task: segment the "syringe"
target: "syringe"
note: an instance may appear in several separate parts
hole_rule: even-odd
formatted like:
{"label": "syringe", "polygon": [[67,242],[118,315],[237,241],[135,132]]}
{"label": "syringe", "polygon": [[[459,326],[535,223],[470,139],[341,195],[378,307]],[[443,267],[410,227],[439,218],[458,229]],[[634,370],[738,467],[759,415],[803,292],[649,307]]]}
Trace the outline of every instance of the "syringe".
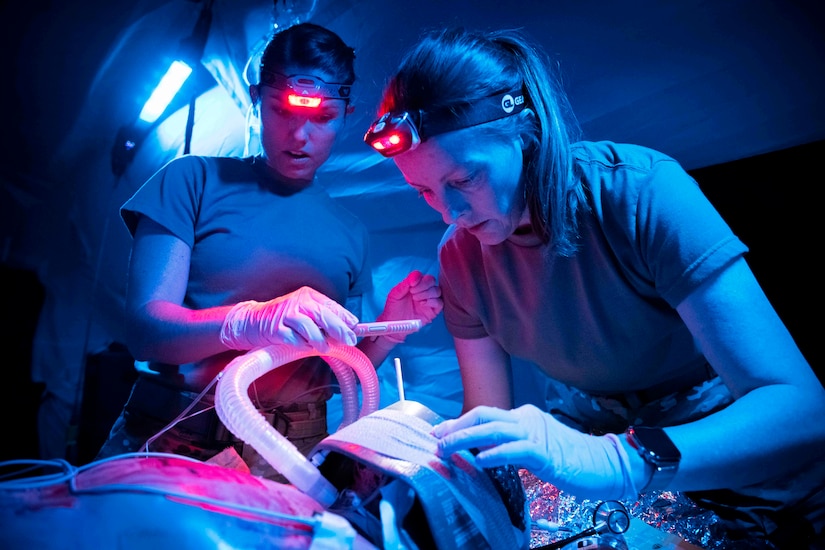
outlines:
{"label": "syringe", "polygon": [[422,325],[421,320],[402,320],[379,322],[372,322],[358,323],[353,330],[357,336],[377,336],[389,334],[408,334],[418,331]]}

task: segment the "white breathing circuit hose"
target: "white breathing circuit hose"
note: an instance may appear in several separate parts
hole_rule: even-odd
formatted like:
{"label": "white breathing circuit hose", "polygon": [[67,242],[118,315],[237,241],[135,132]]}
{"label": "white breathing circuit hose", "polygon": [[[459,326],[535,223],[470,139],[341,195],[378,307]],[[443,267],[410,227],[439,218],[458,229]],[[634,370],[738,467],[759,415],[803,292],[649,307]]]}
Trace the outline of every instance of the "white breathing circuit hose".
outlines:
{"label": "white breathing circuit hose", "polygon": [[[337,497],[337,490],[303,454],[284,436],[275,429],[254,406],[248,394],[248,388],[257,378],[278,367],[298,359],[313,356],[320,356],[329,363],[340,384],[344,412],[341,427],[376,411],[379,405],[379,383],[374,367],[364,353],[352,346],[333,344],[328,352],[322,353],[308,346],[274,345],[254,350],[236,358],[227,365],[218,381],[216,389],[215,406],[218,416],[230,432],[254,448],[263,458],[296,487],[326,507],[330,506]],[[357,387],[353,370],[357,375],[362,385],[362,404],[359,416]]]}

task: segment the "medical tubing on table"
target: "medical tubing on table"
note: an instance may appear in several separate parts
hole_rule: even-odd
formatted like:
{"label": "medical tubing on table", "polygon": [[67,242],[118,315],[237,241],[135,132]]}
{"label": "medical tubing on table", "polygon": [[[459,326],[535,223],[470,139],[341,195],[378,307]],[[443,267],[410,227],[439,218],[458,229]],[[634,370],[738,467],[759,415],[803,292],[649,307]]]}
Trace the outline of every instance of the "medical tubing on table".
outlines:
{"label": "medical tubing on table", "polygon": [[329,364],[341,384],[342,401],[345,407],[343,425],[353,422],[358,400],[356,381],[347,367],[355,371],[362,386],[362,404],[359,418],[376,411],[379,403],[379,383],[374,367],[366,356],[355,347],[333,344],[327,352],[322,353],[307,346],[274,345],[256,349],[236,358],[227,365],[217,384],[215,402],[216,412],[223,423],[232,433],[254,448],[263,458],[297,488],[328,508],[337,497],[337,490],[304,455],[299,452],[293,443],[275,429],[254,406],[248,394],[249,386],[260,377],[278,367],[298,359],[313,356],[322,356]]}

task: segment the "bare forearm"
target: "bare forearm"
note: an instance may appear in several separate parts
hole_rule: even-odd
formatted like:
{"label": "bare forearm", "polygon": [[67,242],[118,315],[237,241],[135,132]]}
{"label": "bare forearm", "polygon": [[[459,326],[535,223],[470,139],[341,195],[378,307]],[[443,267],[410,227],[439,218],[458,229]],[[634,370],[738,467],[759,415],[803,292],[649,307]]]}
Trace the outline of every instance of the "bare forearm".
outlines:
{"label": "bare forearm", "polygon": [[675,488],[685,490],[699,490],[711,488],[739,486],[760,481],[765,476],[797,471],[808,460],[818,455],[825,444],[825,430],[809,418],[822,418],[825,399],[820,386],[814,384],[809,388],[801,388],[788,385],[773,385],[759,388],[742,397],[725,409],[697,422],[666,429],[669,435],[682,453],[682,462],[673,484]]}
{"label": "bare forearm", "polygon": [[231,306],[218,307],[195,311],[169,302],[155,301],[147,304],[138,311],[132,312],[129,319],[127,331],[127,343],[131,353],[140,360],[179,364],[195,361],[226,351],[227,347],[220,342],[220,333],[222,324]]}

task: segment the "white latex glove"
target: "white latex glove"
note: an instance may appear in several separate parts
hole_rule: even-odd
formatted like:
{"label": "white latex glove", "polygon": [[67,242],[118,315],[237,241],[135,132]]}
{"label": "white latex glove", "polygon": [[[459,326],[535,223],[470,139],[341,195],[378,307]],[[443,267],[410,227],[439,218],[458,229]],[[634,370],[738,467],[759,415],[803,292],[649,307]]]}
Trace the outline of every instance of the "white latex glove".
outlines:
{"label": "white latex glove", "polygon": [[616,435],[595,436],[584,434],[569,427],[532,405],[525,405],[509,411],[480,405],[457,419],[445,421],[435,426],[432,433],[439,440],[437,454],[443,458],[459,450],[481,449],[475,457],[480,467],[487,468],[510,464],[530,470],[537,477],[581,498],[608,500],[635,499],[638,494],[630,473],[629,459]]}
{"label": "white latex glove", "polygon": [[[441,290],[433,276],[429,274],[425,275],[416,269],[389,291],[382,313],[377,317],[376,321],[413,320],[420,320],[423,327],[432,322],[443,309],[443,301],[441,297]],[[382,337],[395,343],[402,343],[405,339],[407,334],[387,334]]]}
{"label": "white latex glove", "polygon": [[231,349],[248,350],[275,344],[309,345],[321,352],[328,351],[330,346],[328,338],[353,346],[357,340],[352,328],[358,321],[357,317],[329,297],[309,287],[304,286],[293,292],[266,302],[248,301],[239,303],[233,307],[225,317],[220,336],[222,343]]}

